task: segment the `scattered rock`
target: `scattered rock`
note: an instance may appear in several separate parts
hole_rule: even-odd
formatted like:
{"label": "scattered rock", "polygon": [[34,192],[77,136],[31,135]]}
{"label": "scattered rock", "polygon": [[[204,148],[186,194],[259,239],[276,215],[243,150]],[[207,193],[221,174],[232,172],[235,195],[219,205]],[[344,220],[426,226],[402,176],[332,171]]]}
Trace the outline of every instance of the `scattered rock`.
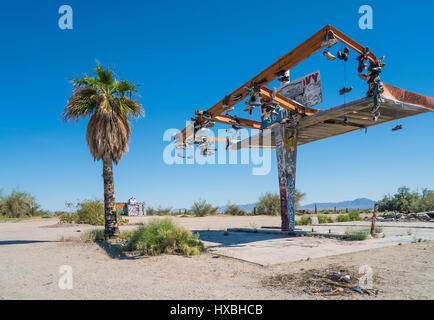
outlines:
{"label": "scattered rock", "polygon": [[349,282],[351,278],[350,275],[345,275],[343,278],[344,281]]}

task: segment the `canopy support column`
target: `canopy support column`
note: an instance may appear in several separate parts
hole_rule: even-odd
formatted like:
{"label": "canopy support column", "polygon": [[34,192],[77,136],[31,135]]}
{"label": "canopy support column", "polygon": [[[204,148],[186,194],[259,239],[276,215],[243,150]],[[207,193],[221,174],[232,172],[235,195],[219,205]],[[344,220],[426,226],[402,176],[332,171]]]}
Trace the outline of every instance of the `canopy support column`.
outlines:
{"label": "canopy support column", "polygon": [[275,137],[277,162],[278,167],[279,185],[281,205],[281,231],[294,231],[295,227],[295,189],[296,169],[297,147],[297,129],[293,126],[289,126],[284,124],[280,124],[273,128]]}

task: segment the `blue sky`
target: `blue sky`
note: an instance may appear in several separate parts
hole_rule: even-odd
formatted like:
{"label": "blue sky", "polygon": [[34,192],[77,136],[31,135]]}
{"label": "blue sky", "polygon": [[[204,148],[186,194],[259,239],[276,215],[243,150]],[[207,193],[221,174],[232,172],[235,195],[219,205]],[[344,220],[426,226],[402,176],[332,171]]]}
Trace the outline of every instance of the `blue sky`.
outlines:
{"label": "blue sky", "polygon": [[[34,194],[44,209],[62,210],[66,201],[89,198],[102,198],[103,191],[101,163],[93,161],[85,141],[86,121],[76,124],[64,124],[59,118],[72,89],[68,79],[93,69],[97,60],[115,67],[119,76],[140,83],[141,102],[146,110],[146,118],[133,123],[130,151],[115,169],[115,188],[117,201],[125,201],[132,195],[152,206],[189,207],[197,198],[203,198],[218,206],[229,201],[236,203],[253,203],[263,192],[277,192],[278,186],[274,152],[271,173],[263,176],[252,175],[251,165],[165,165],[162,154],[167,143],[162,140],[164,131],[169,128],[182,128],[195,109],[207,109],[326,25],[331,24],[362,44],[368,45],[377,56],[387,55],[382,80],[411,91],[434,97],[432,22],[433,2],[395,1],[392,6],[386,1],[110,1],[2,1],[0,13],[1,42],[0,59],[1,70],[0,85],[1,96],[0,139],[2,154],[0,162],[0,189],[7,193],[13,187]],[[307,193],[305,203],[353,199],[359,197],[378,199],[402,185],[407,185],[414,189],[434,188],[434,147],[433,114],[429,113],[370,128],[367,135],[359,131],[302,146],[298,149],[297,188]],[[337,91],[343,87],[344,73],[342,63],[329,62],[319,53],[293,69],[292,79],[320,69],[323,86],[323,103],[317,108],[324,109],[344,103]],[[367,88],[356,76],[355,55],[353,51],[347,71],[347,84],[356,87],[347,97],[347,101],[362,97]],[[59,30],[58,25],[58,7],[69,4],[74,10],[74,30]],[[373,7],[374,29],[362,31],[358,26],[358,8],[366,3]],[[390,128],[400,122],[405,129],[393,133]],[[241,110],[236,114],[246,117]]]}

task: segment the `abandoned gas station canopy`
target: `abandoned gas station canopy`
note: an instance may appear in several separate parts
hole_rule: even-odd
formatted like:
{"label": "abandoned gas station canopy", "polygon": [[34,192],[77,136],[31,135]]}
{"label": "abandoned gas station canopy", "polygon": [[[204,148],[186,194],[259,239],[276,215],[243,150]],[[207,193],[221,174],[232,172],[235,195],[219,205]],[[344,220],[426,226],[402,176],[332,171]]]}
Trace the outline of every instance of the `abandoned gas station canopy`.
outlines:
{"label": "abandoned gas station canopy", "polygon": [[[381,104],[381,115],[376,122],[372,121],[372,114],[370,111],[373,101],[373,97],[365,97],[324,111],[320,110],[312,115],[300,118],[297,126],[298,130],[297,135],[297,145],[301,145],[353,131],[395,120],[432,111],[434,110],[434,99],[417,94],[383,83],[384,91],[380,96],[383,102]],[[228,148],[234,150],[244,148],[275,148],[275,137],[270,125],[269,129],[265,129],[257,135],[230,144]]]}
{"label": "abandoned gas station canopy", "polygon": [[[332,26],[328,25],[239,88],[228,95],[208,110],[196,110],[190,124],[181,132],[175,136],[175,148],[180,149],[193,148],[196,144],[202,150],[201,155],[210,155],[210,145],[216,141],[227,141],[227,149],[256,148],[276,148],[281,206],[282,231],[295,230],[295,184],[297,152],[297,146],[334,136],[395,120],[427,112],[434,111],[434,99],[404,90],[380,81],[380,75],[385,64],[384,57],[378,58],[368,48],[359,44]],[[357,71],[359,78],[366,82],[368,89],[366,96],[326,110],[319,110],[312,107],[322,102],[320,71],[315,72],[300,79],[290,81],[290,69],[320,50],[326,59],[332,61],[338,59],[345,63],[349,58],[351,48],[360,55],[356,58],[358,64]],[[207,137],[199,134],[203,128],[211,128],[216,123],[228,124],[236,131],[241,127],[263,130],[261,133],[240,141],[223,138]],[[251,114],[256,107],[260,108],[261,121],[241,118],[231,113],[240,101],[245,101],[246,107],[242,110]],[[279,80],[281,87],[271,90],[265,86],[275,79]],[[334,55],[330,49],[340,41],[345,47]],[[345,87],[339,90],[340,96],[352,91],[352,87]],[[396,131],[403,127],[397,126]]]}

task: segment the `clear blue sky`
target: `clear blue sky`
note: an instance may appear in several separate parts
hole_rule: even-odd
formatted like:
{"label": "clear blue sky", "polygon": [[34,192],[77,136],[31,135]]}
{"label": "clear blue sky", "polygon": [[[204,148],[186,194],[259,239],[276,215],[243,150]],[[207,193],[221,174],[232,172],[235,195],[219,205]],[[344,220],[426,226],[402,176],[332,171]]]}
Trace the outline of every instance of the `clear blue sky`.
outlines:
{"label": "clear blue sky", "polygon": [[[141,83],[141,101],[147,113],[146,118],[133,123],[130,151],[115,169],[115,188],[117,201],[125,201],[132,195],[152,206],[189,207],[197,198],[204,198],[217,206],[229,201],[236,203],[253,203],[264,191],[277,192],[278,186],[274,153],[271,173],[264,176],[253,176],[250,165],[167,166],[161,158],[166,143],[162,141],[163,132],[169,128],[182,128],[195,109],[205,109],[211,106],[327,24],[333,25],[362,44],[368,45],[377,56],[386,55],[386,65],[381,80],[408,90],[434,97],[433,57],[434,45],[432,41],[434,2],[428,1],[366,1],[117,1],[106,0],[84,1],[69,0],[64,1],[3,1],[0,10],[1,49],[0,54],[0,90],[1,94],[0,143],[2,154],[0,162],[0,189],[7,193],[13,187],[34,194],[44,209],[63,209],[66,201],[89,198],[102,198],[103,191],[101,163],[93,161],[85,141],[86,121],[76,124],[65,124],[60,121],[60,114],[71,92],[70,78],[94,68],[96,59],[115,68],[121,77]],[[367,135],[358,131],[299,147],[296,187],[308,194],[304,202],[341,201],[363,196],[376,200],[404,184],[414,188],[434,188],[434,135],[433,126],[434,114],[430,113],[370,128]],[[324,109],[343,103],[338,91],[343,85],[343,66],[338,62],[329,62],[320,53],[293,69],[292,79],[320,69],[323,85],[324,102],[317,107]],[[365,85],[356,76],[355,53],[352,52],[346,81],[355,88],[346,99],[360,98],[366,91]],[[74,30],[58,29],[58,7],[63,4],[70,4],[74,11]],[[361,30],[358,26],[358,8],[364,4],[371,4],[374,14],[374,30]],[[405,129],[393,133],[390,128],[400,122]]]}

